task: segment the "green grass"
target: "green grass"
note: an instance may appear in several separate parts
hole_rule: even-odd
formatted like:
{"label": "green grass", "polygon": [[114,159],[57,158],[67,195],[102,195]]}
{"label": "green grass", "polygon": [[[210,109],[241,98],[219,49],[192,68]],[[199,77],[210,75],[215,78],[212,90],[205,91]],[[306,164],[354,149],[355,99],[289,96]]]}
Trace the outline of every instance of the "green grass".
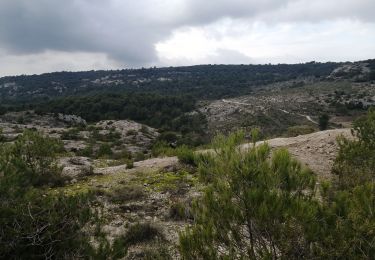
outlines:
{"label": "green grass", "polygon": [[184,170],[181,170],[175,173],[173,172],[157,172],[153,174],[145,174],[141,175],[135,181],[139,183],[144,183],[148,189],[159,192],[181,192],[188,187],[197,185],[198,178]]}

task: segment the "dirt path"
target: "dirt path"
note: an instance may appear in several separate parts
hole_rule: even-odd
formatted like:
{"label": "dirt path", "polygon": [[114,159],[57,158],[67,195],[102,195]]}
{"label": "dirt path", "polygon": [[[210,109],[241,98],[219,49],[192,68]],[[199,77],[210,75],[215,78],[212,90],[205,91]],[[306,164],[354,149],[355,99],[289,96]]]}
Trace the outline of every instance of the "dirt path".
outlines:
{"label": "dirt path", "polygon": [[222,102],[227,103],[239,105],[242,105],[251,106],[251,104],[240,102],[235,101],[231,101],[224,99],[222,99]]}
{"label": "dirt path", "polygon": [[130,169],[128,169],[126,164],[117,166],[98,168],[94,169],[94,173],[97,174],[101,174],[105,175],[110,174],[114,174],[124,172],[132,172],[148,170],[156,170],[175,165],[179,162],[178,161],[177,157],[165,157],[161,158],[153,158],[142,161],[136,162],[134,163],[134,167]]}
{"label": "dirt path", "polygon": [[[296,113],[296,115],[304,117],[309,121],[315,124],[318,124],[318,122],[317,122],[310,117],[312,116],[307,115],[299,114],[301,113]],[[295,114],[293,113],[292,113],[283,109],[278,109],[284,113],[289,114]]]}
{"label": "dirt path", "polygon": [[247,103],[240,102],[227,100],[226,99],[222,99],[222,102],[230,104],[238,105],[247,106],[256,107],[262,109],[264,109],[264,107],[262,106],[255,105]]}
{"label": "dirt path", "polygon": [[[299,113],[292,113],[288,111],[283,109],[278,109],[281,111],[286,114],[294,114],[303,117],[307,118],[306,119],[314,124],[318,125],[318,122],[317,122],[311,118],[312,117],[308,115],[304,115]],[[252,104],[240,102],[227,100],[226,99],[222,99],[222,102],[231,104],[247,106],[252,106]]]}
{"label": "dirt path", "polygon": [[[332,129],[334,130],[329,130],[317,132],[311,134],[288,138],[276,138],[265,141],[274,149],[279,148],[287,148],[291,154],[300,161],[309,167],[322,178],[326,179],[331,177],[331,174],[330,174],[334,159],[336,156],[338,147],[337,146],[336,140],[338,136],[342,135],[349,138],[351,137],[351,133],[350,129]],[[137,172],[150,170],[155,171],[168,167],[175,166],[178,162],[177,157],[166,157],[162,158],[154,158],[134,163],[134,168],[131,169],[127,169],[126,165],[115,166],[95,169],[94,172],[98,174],[114,174],[124,172]],[[243,148],[249,147],[250,144],[243,144]],[[264,141],[256,143],[259,144],[264,143]]]}
{"label": "dirt path", "polygon": [[[336,139],[341,135],[352,139],[351,130],[347,128],[345,129],[336,129],[317,132],[311,134],[288,138],[277,138],[266,141],[272,148],[286,148],[293,156],[306,165],[322,178],[327,179],[331,178],[331,171],[334,160],[337,154],[338,148]],[[248,147],[250,145],[245,143],[244,147]],[[257,144],[264,143],[265,142],[260,142]]]}
{"label": "dirt path", "polygon": [[313,123],[318,125],[318,122],[317,122],[310,117],[311,116],[300,114],[296,114],[303,117],[304,117],[309,121]]}

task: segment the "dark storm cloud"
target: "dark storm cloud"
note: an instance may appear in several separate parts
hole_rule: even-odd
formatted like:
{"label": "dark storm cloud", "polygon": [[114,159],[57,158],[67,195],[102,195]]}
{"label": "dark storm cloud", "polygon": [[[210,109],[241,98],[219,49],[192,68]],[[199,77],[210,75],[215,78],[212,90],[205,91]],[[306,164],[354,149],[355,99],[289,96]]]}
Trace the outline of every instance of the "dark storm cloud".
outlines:
{"label": "dark storm cloud", "polygon": [[38,53],[47,50],[72,51],[102,52],[131,64],[138,64],[150,61],[155,58],[153,43],[157,41],[167,33],[166,26],[153,26],[152,21],[139,17],[143,10],[137,10],[140,6],[128,4],[122,4],[118,5],[109,1],[63,0],[65,1],[43,0],[24,1],[20,0],[1,0],[0,5],[0,47],[10,52],[18,54]]}
{"label": "dark storm cloud", "polygon": [[76,51],[105,53],[113,59],[129,65],[141,65],[156,61],[155,44],[168,38],[173,30],[183,26],[193,26],[206,25],[225,17],[235,19],[262,19],[273,23],[282,22],[316,21],[343,18],[357,19],[367,22],[373,22],[375,17],[372,13],[375,8],[375,0],[267,0],[133,0],[0,0],[0,48],[9,53],[18,55],[40,53],[47,50],[66,51],[71,52]]}

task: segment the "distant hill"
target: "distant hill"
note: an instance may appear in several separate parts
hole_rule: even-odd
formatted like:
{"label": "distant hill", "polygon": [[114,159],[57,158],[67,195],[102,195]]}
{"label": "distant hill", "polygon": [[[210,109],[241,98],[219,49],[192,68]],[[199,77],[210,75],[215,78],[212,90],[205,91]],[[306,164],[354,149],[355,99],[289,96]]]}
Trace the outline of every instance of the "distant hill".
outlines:
{"label": "distant hill", "polygon": [[[254,86],[310,77],[319,80],[328,78],[343,77],[347,74],[352,78],[363,72],[359,67],[365,67],[370,74],[356,79],[367,80],[375,70],[375,59],[356,63],[325,63],[311,62],[302,64],[254,65],[202,65],[181,67],[150,68],[101,71],[71,72],[59,72],[34,75],[11,76],[0,78],[0,99],[1,103],[44,101],[59,97],[82,95],[110,92],[141,92],[174,95],[188,94],[203,99],[210,99],[247,94],[251,93]],[[350,69],[352,64],[356,65],[356,69]],[[346,69],[339,69],[344,65]],[[360,66],[358,64],[365,64]]]}

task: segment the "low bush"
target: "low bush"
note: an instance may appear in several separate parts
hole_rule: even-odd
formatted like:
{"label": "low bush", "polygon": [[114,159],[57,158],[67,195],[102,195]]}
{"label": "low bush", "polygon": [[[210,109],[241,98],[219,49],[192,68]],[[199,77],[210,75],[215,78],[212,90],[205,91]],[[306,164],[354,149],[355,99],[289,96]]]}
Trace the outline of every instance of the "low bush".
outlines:
{"label": "low bush", "polygon": [[326,130],[328,128],[329,120],[330,119],[329,115],[325,114],[322,114],[319,118],[319,129],[322,130]]}
{"label": "low bush", "polygon": [[121,203],[130,201],[139,200],[143,199],[146,195],[146,194],[143,187],[141,186],[123,186],[113,190],[113,191],[107,194],[107,195],[112,202],[117,203]]}
{"label": "low bush", "polygon": [[137,135],[137,131],[133,129],[129,130],[128,130],[126,134],[128,136],[132,136]]}
{"label": "low bush", "polygon": [[12,144],[0,144],[0,171],[2,175],[0,179],[0,259],[72,259],[96,257],[96,251],[90,244],[89,238],[83,229],[87,225],[96,224],[100,221],[98,215],[89,208],[92,200],[92,194],[69,196],[62,193],[49,193],[43,186],[50,187],[59,184],[63,181],[60,174],[61,170],[56,165],[56,155],[63,149],[60,142],[32,131],[26,131]]}
{"label": "low bush", "polygon": [[124,257],[127,253],[129,247],[137,244],[154,240],[159,239],[163,240],[164,238],[163,236],[157,228],[148,223],[138,223],[131,226],[126,233],[126,234],[116,239],[113,244],[112,251],[113,258],[116,259]]}
{"label": "low bush", "polygon": [[44,136],[34,131],[27,130],[21,135],[17,139],[14,143],[2,143],[0,146],[0,170],[3,174],[2,181],[3,185],[0,187],[0,191],[8,191],[12,189],[21,188],[31,186],[42,186],[46,185],[53,186],[63,185],[66,179],[61,174],[61,168],[59,168],[56,161],[57,154],[63,152],[63,146],[61,142],[55,139]]}
{"label": "low bush", "polygon": [[152,240],[156,238],[163,238],[163,236],[157,228],[148,223],[138,223],[136,224],[131,226],[124,236],[125,244],[129,246],[148,241]]}
{"label": "low bush", "polygon": [[173,148],[165,141],[157,141],[152,147],[152,152],[151,150],[152,155],[156,157],[159,156],[175,156],[176,152],[175,148]]}
{"label": "low bush", "polygon": [[195,166],[197,166],[197,156],[195,155],[193,150],[184,145],[177,148],[176,151],[177,156],[180,162],[190,165]]}
{"label": "low bush", "polygon": [[288,128],[286,134],[287,137],[294,137],[299,135],[303,135],[313,133],[315,130],[315,128],[311,126],[305,125],[301,125],[299,126],[293,126]]}
{"label": "low bush", "polygon": [[119,152],[117,152],[112,155],[112,158],[116,160],[127,160],[132,159],[132,155],[131,152],[130,152],[125,148],[124,148]]}
{"label": "low bush", "polygon": [[169,209],[169,213],[168,215],[170,219],[177,220],[184,220],[191,219],[193,218],[191,210],[191,205],[188,203],[184,203],[180,201],[174,201],[171,205]]}
{"label": "low bush", "polygon": [[342,188],[347,188],[373,181],[375,180],[375,109],[371,109],[366,116],[360,118],[354,122],[354,128],[352,132],[355,138],[352,140],[342,137],[338,138],[339,150],[333,169],[333,173],[337,175],[338,179],[338,185]]}
{"label": "low bush", "polygon": [[374,240],[375,226],[375,184],[375,110],[370,110],[367,115],[354,123],[354,139],[339,138],[339,153],[334,165],[334,172],[338,178],[333,178],[332,182],[326,181],[316,187],[316,176],[298,162],[285,150],[272,151],[267,144],[251,147],[246,150],[238,149],[238,139],[242,134],[232,135],[228,138],[215,138],[215,153],[201,161],[198,168],[205,186],[203,195],[194,202],[192,209],[195,219],[194,224],[188,227],[180,235],[180,253],[184,259],[343,259],[372,259],[375,252]]}
{"label": "low bush", "polygon": [[82,137],[80,137],[80,133],[78,129],[76,128],[72,128],[67,131],[64,131],[61,135],[61,139],[64,140],[78,140]]}
{"label": "low bush", "polygon": [[110,144],[106,143],[102,143],[104,144],[101,144],[97,152],[97,157],[99,158],[103,157],[107,157],[113,154],[113,152],[111,148]]}
{"label": "low bush", "polygon": [[146,156],[144,152],[136,152],[134,156],[134,161],[142,161],[146,159]]}
{"label": "low bush", "polygon": [[129,159],[126,161],[126,163],[127,169],[131,169],[134,168],[134,164],[133,160]]}
{"label": "low bush", "polygon": [[3,134],[3,131],[0,127],[0,143],[2,142],[6,142],[4,141],[6,140]]}
{"label": "low bush", "polygon": [[89,196],[81,196],[67,197],[62,194],[50,196],[46,196],[35,190],[28,192],[24,196],[0,201],[0,259],[7,259],[75,259],[89,254],[93,252],[86,235],[81,228],[93,218],[89,205]]}
{"label": "low bush", "polygon": [[75,153],[79,156],[90,157],[90,158],[94,157],[94,150],[92,145],[90,144],[88,145],[84,148],[85,149],[79,150]]}
{"label": "low bush", "polygon": [[173,259],[171,256],[167,247],[161,243],[157,244],[151,248],[147,249],[143,252],[143,259],[148,260],[169,260]]}

